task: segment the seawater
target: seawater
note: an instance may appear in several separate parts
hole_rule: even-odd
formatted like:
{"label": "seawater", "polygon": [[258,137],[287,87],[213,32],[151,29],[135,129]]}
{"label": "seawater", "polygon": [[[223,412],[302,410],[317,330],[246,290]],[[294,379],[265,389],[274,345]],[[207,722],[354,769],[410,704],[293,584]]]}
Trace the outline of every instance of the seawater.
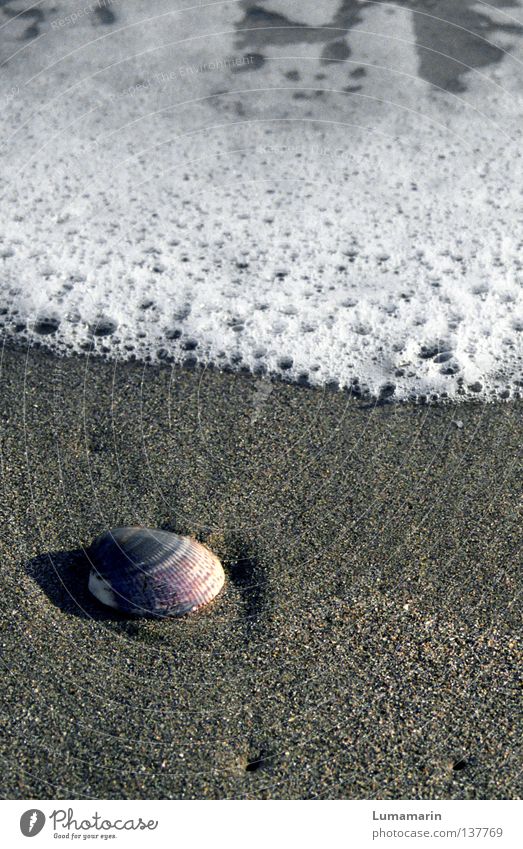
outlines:
{"label": "seawater", "polygon": [[40,343],[61,354],[91,350],[103,357],[157,362],[208,363],[279,375],[305,383],[352,386],[357,393],[400,399],[412,397],[517,398],[522,384],[523,272],[521,253],[521,98],[523,10],[519,0],[483,5],[467,2],[416,3],[325,2],[217,3],[190,8],[167,2],[80,6],[45,2],[32,14],[6,22],[0,56],[5,65],[5,95],[0,119],[3,162],[0,309],[4,337]]}

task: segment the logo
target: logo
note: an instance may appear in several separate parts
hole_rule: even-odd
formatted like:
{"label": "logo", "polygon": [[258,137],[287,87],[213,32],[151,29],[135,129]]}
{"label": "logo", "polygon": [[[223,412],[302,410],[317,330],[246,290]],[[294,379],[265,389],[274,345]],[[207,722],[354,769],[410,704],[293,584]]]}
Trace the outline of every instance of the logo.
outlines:
{"label": "logo", "polygon": [[42,829],[45,823],[46,818],[43,812],[37,809],[30,809],[23,814],[20,819],[20,828],[23,835],[27,837],[32,837],[38,834]]}

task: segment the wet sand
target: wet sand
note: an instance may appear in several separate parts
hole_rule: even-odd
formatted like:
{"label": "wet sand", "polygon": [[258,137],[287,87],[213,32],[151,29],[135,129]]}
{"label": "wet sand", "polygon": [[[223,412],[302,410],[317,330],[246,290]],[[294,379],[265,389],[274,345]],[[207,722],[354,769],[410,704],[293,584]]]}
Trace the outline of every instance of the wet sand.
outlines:
{"label": "wet sand", "polygon": [[[340,393],[302,388],[207,370],[158,369],[5,349],[0,376],[2,484],[1,515],[3,718],[1,749],[4,797],[62,798],[515,798],[521,795],[521,707],[517,676],[521,666],[521,464],[522,403],[421,406],[368,404]],[[205,612],[174,621],[127,620],[101,608],[86,592],[86,565],[81,550],[99,531],[121,524],[143,524],[192,534],[218,552],[228,573],[225,590]]]}

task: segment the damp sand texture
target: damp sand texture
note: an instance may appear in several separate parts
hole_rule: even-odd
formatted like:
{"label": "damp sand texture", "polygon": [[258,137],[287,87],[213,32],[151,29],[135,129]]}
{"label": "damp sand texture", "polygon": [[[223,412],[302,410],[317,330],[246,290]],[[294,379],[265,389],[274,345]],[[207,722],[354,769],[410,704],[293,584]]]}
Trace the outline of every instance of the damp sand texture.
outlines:
{"label": "damp sand texture", "polygon": [[[521,795],[520,607],[522,404],[422,406],[364,404],[339,393],[307,389],[208,370],[157,369],[4,349],[1,368],[2,462],[2,719],[3,796],[21,798],[515,798]],[[108,527],[128,524],[160,527],[195,536],[221,556],[227,575],[225,590],[205,611],[179,620],[129,620],[99,606],[86,592],[87,570],[80,548]]]}

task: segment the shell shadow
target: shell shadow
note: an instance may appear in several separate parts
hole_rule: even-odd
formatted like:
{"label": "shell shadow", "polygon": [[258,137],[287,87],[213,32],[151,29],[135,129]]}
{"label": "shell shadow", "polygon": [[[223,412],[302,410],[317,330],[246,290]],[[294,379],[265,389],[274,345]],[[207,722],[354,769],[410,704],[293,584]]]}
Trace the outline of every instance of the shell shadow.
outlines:
{"label": "shell shadow", "polygon": [[125,617],[116,611],[101,606],[89,593],[87,586],[90,564],[83,548],[67,551],[45,552],[25,563],[25,571],[41,588],[53,605],[61,609],[64,613],[86,619],[125,622]]}

